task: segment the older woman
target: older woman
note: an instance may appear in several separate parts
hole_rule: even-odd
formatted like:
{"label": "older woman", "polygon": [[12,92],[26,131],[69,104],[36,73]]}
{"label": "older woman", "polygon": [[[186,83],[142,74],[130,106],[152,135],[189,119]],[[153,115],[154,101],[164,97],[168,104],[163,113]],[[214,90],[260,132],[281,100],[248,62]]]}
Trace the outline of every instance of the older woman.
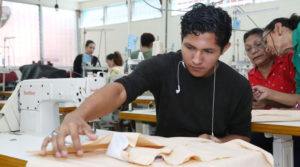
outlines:
{"label": "older woman", "polygon": [[[267,52],[262,38],[263,30],[258,28],[256,28],[247,32],[244,36],[245,49],[250,61],[254,64],[254,68],[248,73],[248,77],[250,82],[253,89],[254,100],[253,105],[254,109],[264,108],[281,107],[292,107],[294,102],[295,97],[293,97],[295,92],[295,80],[294,82],[295,71],[293,65],[291,61],[293,53],[289,52],[281,57],[273,55]],[[288,98],[281,98],[286,97]]]}

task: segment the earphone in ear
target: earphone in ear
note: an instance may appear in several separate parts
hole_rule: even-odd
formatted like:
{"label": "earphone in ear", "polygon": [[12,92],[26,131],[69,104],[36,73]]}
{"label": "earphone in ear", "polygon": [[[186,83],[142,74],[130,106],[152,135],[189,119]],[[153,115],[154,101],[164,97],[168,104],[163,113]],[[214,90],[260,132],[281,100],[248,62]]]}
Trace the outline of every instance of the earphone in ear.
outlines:
{"label": "earphone in ear", "polygon": [[182,64],[185,69],[186,67],[184,61],[181,61]]}
{"label": "earphone in ear", "polygon": [[180,92],[180,85],[178,83],[178,88],[176,90],[176,94],[179,94]]}

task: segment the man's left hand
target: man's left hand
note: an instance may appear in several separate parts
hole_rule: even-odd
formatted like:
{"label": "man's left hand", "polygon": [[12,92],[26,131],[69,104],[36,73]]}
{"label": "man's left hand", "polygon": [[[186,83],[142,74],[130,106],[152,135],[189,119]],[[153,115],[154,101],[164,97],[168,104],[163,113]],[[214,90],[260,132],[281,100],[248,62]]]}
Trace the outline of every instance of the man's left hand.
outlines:
{"label": "man's left hand", "polygon": [[218,138],[214,136],[207,134],[203,134],[198,137],[203,138],[211,140],[217,143],[222,143],[221,139]]}

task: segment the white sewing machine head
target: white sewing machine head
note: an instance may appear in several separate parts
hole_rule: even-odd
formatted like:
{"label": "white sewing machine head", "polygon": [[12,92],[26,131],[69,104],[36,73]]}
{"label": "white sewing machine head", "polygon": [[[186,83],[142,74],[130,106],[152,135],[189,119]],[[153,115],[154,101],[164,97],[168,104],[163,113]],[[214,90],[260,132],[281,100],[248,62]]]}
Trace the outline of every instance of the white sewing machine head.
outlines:
{"label": "white sewing machine head", "polygon": [[[0,112],[5,115],[0,118],[0,125],[5,123],[2,122],[4,121],[8,123],[9,131],[15,130],[36,135],[42,135],[44,136],[50,134],[52,130],[53,130],[59,126],[59,103],[70,103],[75,104],[72,106],[79,106],[85,99],[87,97],[102,87],[106,84],[106,75],[102,73],[101,77],[98,73],[98,77],[76,78],[54,79],[39,79],[25,80],[21,82],[19,90],[19,112],[14,112],[5,110]],[[0,132],[4,130],[0,128]],[[13,94],[12,96],[9,98],[13,98]]]}

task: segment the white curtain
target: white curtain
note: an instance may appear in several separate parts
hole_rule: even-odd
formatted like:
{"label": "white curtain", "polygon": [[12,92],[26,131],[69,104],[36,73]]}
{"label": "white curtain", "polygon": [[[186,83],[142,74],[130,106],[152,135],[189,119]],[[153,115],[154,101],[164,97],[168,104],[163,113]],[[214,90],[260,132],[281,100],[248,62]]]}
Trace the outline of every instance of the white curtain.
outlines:
{"label": "white curtain", "polygon": [[56,12],[54,8],[43,7],[42,12],[43,10],[43,20],[44,54],[44,61],[46,64],[48,60],[55,65],[53,66],[72,66],[75,58],[77,54],[77,43],[76,16],[76,12],[71,10],[64,10],[60,9]]}
{"label": "white curtain", "polygon": [[[34,61],[40,61],[40,51],[39,28],[39,9],[37,5],[33,5],[4,1],[2,6],[8,6],[11,11],[10,17],[4,26],[0,30],[0,54],[1,62],[0,64],[2,67],[4,62],[6,66],[20,66],[26,64],[30,64]],[[4,49],[4,45],[6,46]]]}

